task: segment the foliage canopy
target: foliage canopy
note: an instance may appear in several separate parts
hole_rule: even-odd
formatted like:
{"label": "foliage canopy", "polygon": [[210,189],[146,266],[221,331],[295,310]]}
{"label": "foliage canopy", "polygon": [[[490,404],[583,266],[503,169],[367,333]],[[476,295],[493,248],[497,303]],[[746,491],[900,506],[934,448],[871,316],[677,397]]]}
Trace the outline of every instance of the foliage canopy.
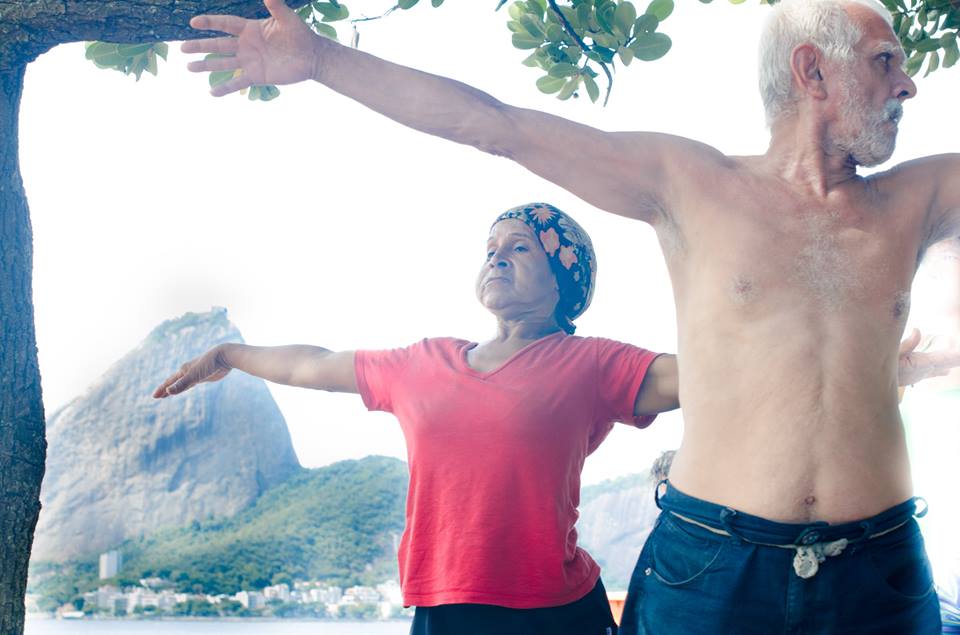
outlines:
{"label": "foliage canopy", "polygon": [[[606,79],[605,105],[613,85],[613,69],[617,62],[627,67],[636,59],[647,62],[662,58],[672,47],[671,38],[659,28],[674,10],[675,0],[651,0],[642,13],[631,0],[517,0],[509,6],[507,26],[514,48],[531,51],[522,64],[544,72],[536,81],[537,88],[562,100],[577,96],[582,87],[593,102],[598,102],[601,90],[596,80],[602,71]],[[960,61],[960,0],[881,0],[894,18],[894,27],[907,55],[906,71],[913,77],[926,63],[926,76],[942,67],[950,68]],[[98,67],[115,69],[139,77],[144,70],[157,74],[157,56],[165,58],[167,49],[164,43],[124,45],[96,42],[87,44],[87,55]],[[400,0],[381,16],[350,19],[349,7],[341,0],[313,0],[296,9],[298,14],[318,35],[334,39],[340,36],[334,23],[352,23],[354,27],[351,45],[357,46],[356,23],[385,17],[396,10],[410,10],[420,0]],[[280,94],[275,86],[253,86],[248,93],[250,100],[271,100]],[[210,73],[211,86],[230,80],[232,71]],[[429,0],[433,7],[440,7],[445,0]],[[759,0],[761,4],[774,4],[779,0]],[[508,0],[500,0],[495,8],[499,10]],[[733,4],[743,4],[748,0],[728,0]],[[705,5],[714,0],[699,0]]]}

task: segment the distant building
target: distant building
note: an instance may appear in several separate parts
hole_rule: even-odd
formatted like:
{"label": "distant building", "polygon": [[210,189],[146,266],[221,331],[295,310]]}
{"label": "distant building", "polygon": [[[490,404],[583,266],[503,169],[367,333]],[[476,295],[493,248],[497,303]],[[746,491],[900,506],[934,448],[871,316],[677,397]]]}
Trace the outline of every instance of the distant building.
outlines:
{"label": "distant building", "polygon": [[310,590],[310,598],[312,602],[335,605],[339,603],[342,597],[342,591],[340,587],[333,586],[329,587],[315,588]]}
{"label": "distant building", "polygon": [[348,589],[344,592],[343,598],[341,603],[346,605],[363,604],[378,604],[380,601],[380,594],[375,588],[364,586],[355,586]]}
{"label": "distant building", "polygon": [[99,578],[102,579],[112,578],[116,576],[122,566],[122,556],[119,551],[114,550],[99,555]]}
{"label": "distant building", "polygon": [[263,594],[258,592],[239,591],[234,597],[234,599],[242,604],[246,608],[250,610],[255,610],[264,608],[265,604],[265,598]]}
{"label": "distant building", "polygon": [[279,600],[283,602],[289,602],[291,597],[289,586],[286,584],[277,584],[279,585],[270,586],[263,588],[263,594],[266,600]]}

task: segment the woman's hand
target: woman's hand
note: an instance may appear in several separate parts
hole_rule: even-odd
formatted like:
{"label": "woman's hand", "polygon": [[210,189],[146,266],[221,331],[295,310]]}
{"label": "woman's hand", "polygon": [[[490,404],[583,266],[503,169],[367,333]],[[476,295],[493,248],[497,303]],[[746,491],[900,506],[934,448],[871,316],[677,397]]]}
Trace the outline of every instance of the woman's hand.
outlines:
{"label": "woman's hand", "polygon": [[227,362],[224,354],[226,345],[221,344],[211,349],[202,355],[186,363],[175,373],[161,384],[153,394],[153,398],[164,398],[181,393],[203,382],[214,382],[222,379],[230,372],[231,367]]}
{"label": "woman's hand", "polygon": [[[920,333],[916,328],[911,333],[900,345],[898,372],[898,383],[901,387],[911,385],[928,378],[944,376],[960,365],[960,347],[953,338],[945,337],[932,337],[922,338]],[[938,346],[937,350],[929,350],[934,346]]]}

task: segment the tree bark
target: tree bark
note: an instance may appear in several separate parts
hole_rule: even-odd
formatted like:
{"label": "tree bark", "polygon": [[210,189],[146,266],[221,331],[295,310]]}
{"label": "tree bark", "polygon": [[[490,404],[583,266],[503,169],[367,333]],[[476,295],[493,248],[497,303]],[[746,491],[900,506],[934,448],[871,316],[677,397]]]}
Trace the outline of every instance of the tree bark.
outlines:
{"label": "tree bark", "polygon": [[[203,36],[188,27],[189,18],[199,13],[228,13],[258,18],[265,14],[261,0],[38,0],[13,2],[0,0],[0,493],[0,635],[23,635],[25,607],[24,602],[30,551],[40,510],[39,496],[46,455],[45,424],[32,306],[32,231],[26,198],[19,170],[18,147],[18,115],[26,64],[59,43],[86,40],[100,40],[128,43],[185,39]],[[304,4],[303,0],[292,0],[290,5]]]}
{"label": "tree bark", "polygon": [[0,72],[0,216],[0,362],[0,491],[3,497],[0,515],[0,634],[23,633],[24,598],[30,549],[40,509],[39,496],[46,451],[43,410],[32,306],[32,235],[29,215],[19,170],[17,137],[19,103],[26,67],[22,66],[11,71]]}
{"label": "tree bark", "polygon": [[[189,18],[202,13],[221,13],[252,17],[263,17],[267,14],[261,0],[44,0],[16,1],[0,0],[0,71],[14,68],[32,61],[39,55],[58,44],[70,42],[98,40],[123,43],[132,43],[189,39],[199,37],[200,33],[189,28]],[[307,0],[286,0],[290,6],[302,6]]]}

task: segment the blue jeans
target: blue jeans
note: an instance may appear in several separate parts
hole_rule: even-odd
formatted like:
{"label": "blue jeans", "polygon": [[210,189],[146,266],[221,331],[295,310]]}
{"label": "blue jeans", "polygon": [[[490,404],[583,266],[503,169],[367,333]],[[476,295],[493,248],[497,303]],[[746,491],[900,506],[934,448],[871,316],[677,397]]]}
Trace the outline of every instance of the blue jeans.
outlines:
{"label": "blue jeans", "polygon": [[[666,494],[657,499],[662,512],[639,557],[630,583],[620,635],[659,634],[671,635],[814,634],[938,635],[942,630],[938,601],[919,529],[914,517],[917,508],[914,498],[864,521],[832,525],[826,523],[798,524],[776,523],[689,496],[668,485]],[[805,545],[806,552],[798,552],[795,545]],[[823,558],[809,556],[812,548]]]}

